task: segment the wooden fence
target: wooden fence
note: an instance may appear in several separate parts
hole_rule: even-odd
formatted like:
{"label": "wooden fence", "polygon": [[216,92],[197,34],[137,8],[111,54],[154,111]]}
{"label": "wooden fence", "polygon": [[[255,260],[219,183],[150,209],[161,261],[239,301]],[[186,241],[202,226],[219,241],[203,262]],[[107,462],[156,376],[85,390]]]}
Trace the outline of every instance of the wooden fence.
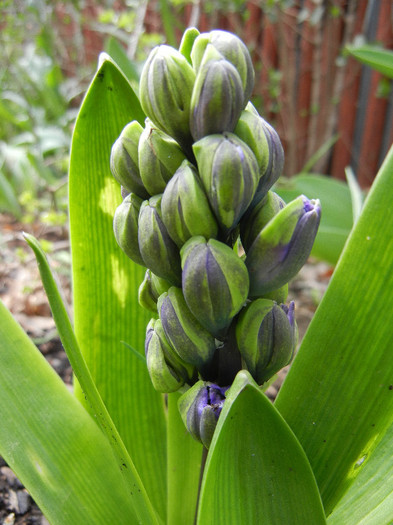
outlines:
{"label": "wooden fence", "polygon": [[[165,34],[165,19],[163,9],[170,10],[178,43],[185,26],[196,26],[201,32],[216,28],[233,31],[245,41],[252,54],[256,71],[256,79],[253,99],[259,110],[276,128],[282,139],[286,154],[285,175],[290,176],[300,171],[320,148],[327,150],[312,166],[312,171],[344,179],[346,166],[351,166],[363,188],[370,185],[393,140],[393,91],[391,82],[369,68],[342,54],[343,48],[360,38],[369,43],[379,43],[389,49],[393,49],[393,4],[391,0],[256,0],[247,2],[239,0],[194,0],[190,2],[171,2],[167,0],[143,0],[136,3],[136,28],[130,38],[137,41],[142,32]],[[98,52],[102,36],[90,30],[87,24],[84,30],[86,52],[93,56]],[[92,19],[102,7],[96,0],[86,0],[87,19]],[[125,2],[118,0],[113,5],[114,9],[127,10]]]}

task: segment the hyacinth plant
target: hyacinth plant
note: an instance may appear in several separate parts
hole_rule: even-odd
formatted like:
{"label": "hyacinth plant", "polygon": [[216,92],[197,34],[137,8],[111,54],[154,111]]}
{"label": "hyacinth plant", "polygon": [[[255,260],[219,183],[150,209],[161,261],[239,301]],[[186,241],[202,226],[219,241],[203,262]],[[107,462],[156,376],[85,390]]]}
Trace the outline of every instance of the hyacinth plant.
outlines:
{"label": "hyacinth plant", "polygon": [[389,524],[393,515],[392,462],[393,386],[392,334],[389,301],[393,285],[392,215],[385,213],[392,200],[393,153],[388,154],[343,252],[332,279],[274,404],[262,392],[277,371],[292,360],[296,344],[295,304],[287,302],[288,283],[308,258],[320,221],[320,202],[302,195],[286,204],[272,189],[283,168],[283,152],[278,135],[249,102],[255,75],[247,49],[237,37],[219,30],[204,34],[188,29],[178,50],[162,45],[153,51],[142,70],[139,99],[113,60],[104,54],[82,105],[73,136],[70,172],[70,227],[73,269],[73,327],[41,246],[31,235],[24,236],[36,255],[57,328],[75,373],[74,393],[69,392],[3,305],[0,320],[0,452],[43,510],[51,524],[272,524]]}

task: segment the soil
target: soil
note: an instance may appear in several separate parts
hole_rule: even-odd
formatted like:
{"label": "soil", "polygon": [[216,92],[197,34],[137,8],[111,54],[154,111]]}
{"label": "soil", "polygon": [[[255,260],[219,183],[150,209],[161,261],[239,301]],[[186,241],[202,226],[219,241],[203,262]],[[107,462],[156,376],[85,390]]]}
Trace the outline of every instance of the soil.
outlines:
{"label": "soil", "polygon": [[[42,287],[34,256],[20,233],[24,230],[49,243],[52,267],[56,270],[66,299],[70,302],[70,265],[69,244],[66,229],[61,227],[48,227],[40,224],[32,225],[24,225],[5,215],[0,215],[0,251],[1,255],[0,278],[0,298],[36,344],[44,356],[70,389],[72,381],[72,371],[58,336],[50,311],[45,293]],[[332,272],[331,267],[324,263],[310,260],[291,283],[288,300],[295,300],[295,312],[299,330],[299,341],[301,340],[325,291]],[[4,460],[0,456],[0,525],[48,525],[48,521],[44,517],[26,490]],[[280,372],[274,384],[269,387],[266,393],[270,399],[274,400],[289,369],[289,365]]]}

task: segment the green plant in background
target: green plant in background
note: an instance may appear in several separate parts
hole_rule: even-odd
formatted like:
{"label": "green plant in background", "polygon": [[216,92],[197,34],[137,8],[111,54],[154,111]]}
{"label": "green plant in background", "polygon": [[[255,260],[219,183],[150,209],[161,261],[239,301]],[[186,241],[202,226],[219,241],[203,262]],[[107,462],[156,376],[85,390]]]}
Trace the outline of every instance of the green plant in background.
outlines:
{"label": "green plant in background", "polygon": [[[76,376],[75,394],[71,395],[3,305],[0,320],[0,451],[53,524],[159,523],[178,524],[201,523],[389,524],[393,510],[391,440],[393,417],[393,366],[390,354],[392,339],[389,301],[392,289],[393,219],[387,212],[392,199],[393,151],[388,155],[345,247],[330,284],[312,322],[275,403],[271,404],[258,385],[272,373],[251,339],[260,324],[271,337],[261,339],[263,349],[280,340],[280,349],[290,347],[293,339],[292,307],[281,307],[286,291],[274,292],[273,302],[264,272],[276,255],[276,242],[282,230],[284,247],[299,222],[298,211],[312,211],[307,199],[285,205],[264,186],[263,155],[251,146],[256,128],[238,140],[231,135],[242,118],[258,117],[239,95],[246,87],[245,77],[232,68],[234,57],[211,47],[210,36],[188,31],[179,52],[165,48],[155,52],[146,67],[165,74],[169,84],[149,84],[141,96],[142,106],[157,122],[144,133],[145,115],[125,76],[108,56],[103,55],[79,113],[72,142],[70,173],[70,226],[73,267],[74,319],[73,329],[41,248],[31,236],[26,237],[36,255],[58,329]],[[176,150],[174,142],[155,130],[158,123],[179,139],[189,160],[179,160],[178,176],[168,179],[166,159],[160,158],[163,196],[122,197],[109,168],[110,152],[119,135],[136,157],[144,188],[151,184],[148,171],[140,170],[150,151],[142,149],[143,140],[167,141]],[[198,203],[206,195],[217,226],[206,211],[206,237],[219,237],[205,242],[193,228],[204,221],[191,221],[191,238],[187,241],[186,214],[193,191],[184,194],[184,214],[174,221],[170,203],[183,199],[182,184],[200,189]],[[201,385],[198,381],[184,393],[176,391],[163,396],[153,388],[152,383],[167,392],[194,381],[196,368],[203,377],[210,356],[228,342],[223,361],[230,364],[230,380]],[[234,192],[222,185],[214,164],[221,162],[231,179],[241,172],[243,178],[258,171],[258,184],[247,204],[239,203],[250,187]],[[126,231],[138,236],[139,256],[153,269],[145,276],[145,269],[121,253],[112,230],[115,213],[116,237],[135,258],[135,244],[123,244]],[[224,304],[213,291],[208,302],[206,283],[227,282],[229,294]],[[138,305],[138,289],[142,281],[141,301],[152,306],[157,296],[161,319],[150,320],[151,315]],[[191,104],[192,138],[174,109]],[[228,72],[229,83],[209,77],[206,66],[211,61]],[[268,128],[267,162],[279,159],[274,132]],[[185,80],[178,94],[172,81],[174,72],[196,78],[189,91]],[[238,220],[246,251],[244,260],[232,230]],[[231,97],[223,107],[239,112],[221,115],[223,100],[214,101],[218,89]],[[233,130],[211,129],[202,116],[215,113],[217,123]],[[205,464],[202,445],[186,432],[177,404],[192,435],[210,445]],[[197,348],[176,346],[179,337],[197,337]],[[204,260],[222,269],[204,279]],[[238,348],[242,348],[242,370],[232,366]],[[167,70],[151,66],[154,57],[171,64]],[[267,258],[264,266],[253,270],[250,258]],[[197,326],[184,304],[204,323],[204,330]],[[165,86],[177,95],[161,103]],[[175,255],[182,244],[183,274]],[[174,248],[169,242],[160,223],[172,232]],[[284,271],[285,281],[274,281],[273,291],[291,278]],[[259,189],[261,200],[247,211]],[[240,155],[237,161],[231,148],[224,155],[229,142]],[[176,284],[166,291],[164,279]],[[192,47],[202,40],[206,48]],[[125,163],[132,169],[131,153]],[[175,264],[166,265],[167,254]],[[129,223],[122,221],[126,210]],[[276,277],[276,266],[269,277]]]}
{"label": "green plant in background", "polygon": [[[2,31],[2,58],[3,64],[0,95],[0,113],[2,124],[0,135],[0,210],[11,213],[27,222],[34,220],[39,216],[44,220],[66,223],[66,177],[72,125],[78,110],[70,106],[70,101],[85,89],[76,78],[66,78],[58,63],[61,43],[52,26],[53,7],[43,1],[32,2],[26,10],[10,3],[4,6],[4,27]],[[55,217],[48,213],[52,207]]]}

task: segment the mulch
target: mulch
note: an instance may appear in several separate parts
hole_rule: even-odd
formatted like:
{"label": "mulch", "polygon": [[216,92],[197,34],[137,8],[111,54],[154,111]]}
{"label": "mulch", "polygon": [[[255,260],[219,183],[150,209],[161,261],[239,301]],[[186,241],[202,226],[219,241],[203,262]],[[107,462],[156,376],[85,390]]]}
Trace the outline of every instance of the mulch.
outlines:
{"label": "mulch", "polygon": [[[0,276],[0,298],[38,347],[50,364],[70,388],[72,383],[72,371],[60,341],[51,315],[46,296],[41,283],[35,259],[32,252],[23,239],[21,232],[26,231],[33,234],[40,240],[45,239],[50,245],[51,262],[59,277],[60,283],[67,300],[71,301],[70,282],[70,267],[69,244],[66,229],[61,227],[50,227],[39,224],[25,225],[6,215],[0,215],[0,251],[1,255]],[[301,340],[325,291],[332,273],[331,267],[324,263],[310,260],[290,285],[290,292],[288,300],[295,300],[295,310],[299,331],[299,340]],[[0,456],[0,525],[48,525],[48,522],[37,507],[27,491],[3,459]],[[270,399],[274,400],[289,369],[289,365],[279,373],[276,382],[267,389],[266,393]]]}

